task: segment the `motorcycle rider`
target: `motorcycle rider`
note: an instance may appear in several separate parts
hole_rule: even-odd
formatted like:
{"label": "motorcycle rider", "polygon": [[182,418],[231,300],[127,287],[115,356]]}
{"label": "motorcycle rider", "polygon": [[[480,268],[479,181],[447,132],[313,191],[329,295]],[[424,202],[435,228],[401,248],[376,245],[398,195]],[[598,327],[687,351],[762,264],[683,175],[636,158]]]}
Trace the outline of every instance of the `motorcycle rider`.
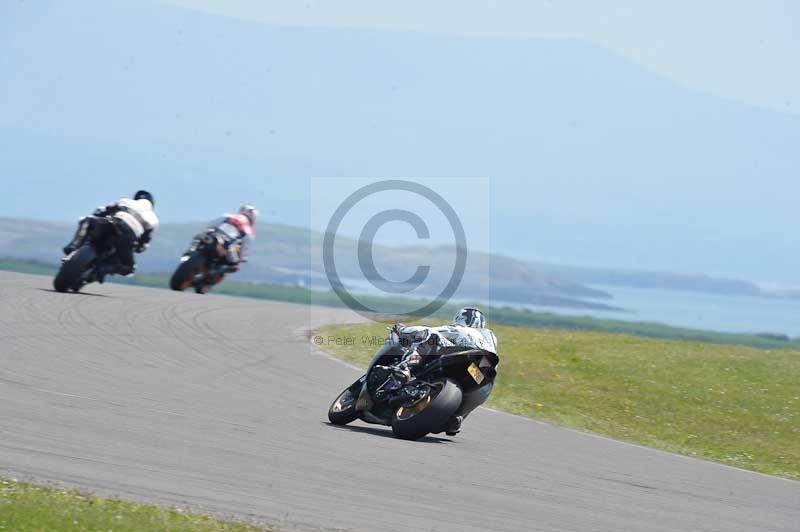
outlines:
{"label": "motorcycle rider", "polygon": [[132,198],[122,198],[116,202],[95,210],[93,215],[81,218],[76,232],[71,242],[63,248],[64,255],[68,256],[82,246],[91,232],[98,234],[111,228],[109,224],[103,222],[105,217],[113,218],[115,230],[109,236],[116,251],[115,258],[114,271],[99,272],[98,282],[102,283],[105,275],[112,273],[123,275],[130,275],[135,271],[134,253],[141,253],[147,248],[154,231],[159,226],[159,221],[154,211],[154,199],[152,194],[145,190],[138,190]]}
{"label": "motorcycle rider", "polygon": [[[210,279],[211,285],[217,284],[223,280],[226,273],[233,273],[239,270],[240,264],[247,261],[247,252],[250,244],[255,237],[255,222],[259,212],[253,205],[247,204],[240,207],[237,214],[227,214],[210,222],[204,231],[196,235],[186,254],[192,254],[203,236],[210,233],[218,237],[224,248],[224,257],[227,267],[225,271],[214,278]],[[209,284],[195,289],[199,293],[206,293],[210,288]]]}
{"label": "motorcycle rider", "polygon": [[[406,326],[401,323],[395,324],[391,329],[392,339],[407,348],[414,347],[394,369],[409,380],[413,379],[414,370],[422,365],[424,357],[435,356],[466,348],[484,350],[497,356],[497,339],[493,331],[486,327],[486,319],[482,312],[474,307],[466,307],[458,310],[454,316],[450,325],[436,327],[414,326]],[[449,421],[445,433],[451,437],[460,431],[462,422],[468,414],[487,400],[493,388],[493,382],[488,382],[479,388],[480,393],[475,395],[472,401],[466,401]]]}

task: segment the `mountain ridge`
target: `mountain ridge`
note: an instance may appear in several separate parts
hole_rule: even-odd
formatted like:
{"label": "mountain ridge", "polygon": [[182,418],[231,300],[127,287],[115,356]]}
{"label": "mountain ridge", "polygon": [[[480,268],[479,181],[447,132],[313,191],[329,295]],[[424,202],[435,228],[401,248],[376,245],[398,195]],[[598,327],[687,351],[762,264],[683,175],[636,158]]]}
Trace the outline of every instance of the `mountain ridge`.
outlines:
{"label": "mountain ridge", "polygon": [[[468,265],[462,288],[456,297],[506,302],[515,304],[622,311],[614,305],[612,295],[595,285],[602,284],[651,289],[680,290],[731,295],[768,296],[755,285],[746,281],[685,276],[655,272],[637,272],[626,281],[625,270],[595,270],[588,268],[526,262],[509,257],[480,251],[468,253]],[[251,259],[236,277],[242,280],[330,288],[321,259],[323,233],[291,225],[258,223],[258,236],[251,250]],[[60,249],[71,237],[76,225],[67,223],[0,217],[0,256],[57,263],[61,256]],[[432,264],[430,279],[424,287],[433,294],[445,283],[455,251],[452,246],[416,247],[395,247],[375,244],[373,253],[378,271],[389,279],[408,278],[408,264]],[[155,234],[150,250],[136,257],[142,273],[170,272],[193,235],[204,227],[205,223],[163,224]],[[337,268],[343,279],[362,279],[363,275],[356,259],[357,240],[337,235],[336,244]],[[611,282],[605,276],[612,276],[617,282]]]}

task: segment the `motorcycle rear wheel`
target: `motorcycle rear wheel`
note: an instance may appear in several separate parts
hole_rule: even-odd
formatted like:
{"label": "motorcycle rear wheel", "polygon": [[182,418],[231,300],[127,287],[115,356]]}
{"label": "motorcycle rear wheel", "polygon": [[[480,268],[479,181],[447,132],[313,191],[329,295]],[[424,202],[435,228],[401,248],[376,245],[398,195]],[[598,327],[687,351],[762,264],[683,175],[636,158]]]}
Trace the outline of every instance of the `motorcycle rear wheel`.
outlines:
{"label": "motorcycle rear wheel", "polygon": [[96,259],[96,254],[90,245],[84,245],[72,254],[61,266],[53,282],[54,289],[59,292],[66,292],[69,290],[77,291],[81,289],[80,280],[81,275],[90,267],[92,262]]}
{"label": "motorcycle rear wheel", "polygon": [[462,401],[462,391],[456,382],[450,379],[445,379],[431,382],[431,390],[424,398],[411,405],[401,406],[394,414],[392,418],[392,429],[395,436],[402,439],[411,440],[417,440],[432,432],[440,432],[445,425],[458,409]]}
{"label": "motorcycle rear wheel", "polygon": [[205,260],[202,256],[194,255],[180,263],[173,274],[170,280],[170,287],[172,290],[181,291],[193,285],[195,276],[202,273],[206,270],[206,265]]}

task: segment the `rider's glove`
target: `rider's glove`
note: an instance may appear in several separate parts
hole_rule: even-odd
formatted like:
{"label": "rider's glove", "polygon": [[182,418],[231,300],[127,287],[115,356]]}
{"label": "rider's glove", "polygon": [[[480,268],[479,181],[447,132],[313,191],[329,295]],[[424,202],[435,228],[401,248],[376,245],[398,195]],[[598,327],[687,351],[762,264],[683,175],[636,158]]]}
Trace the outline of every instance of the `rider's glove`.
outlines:
{"label": "rider's glove", "polygon": [[401,323],[395,323],[392,327],[388,327],[389,331],[389,336],[392,342],[399,343],[400,341],[401,335],[400,331],[406,326]]}
{"label": "rider's glove", "polygon": [[397,322],[399,323],[395,323],[391,328],[390,326],[390,331],[391,331],[399,335],[401,332],[406,326],[402,323]]}

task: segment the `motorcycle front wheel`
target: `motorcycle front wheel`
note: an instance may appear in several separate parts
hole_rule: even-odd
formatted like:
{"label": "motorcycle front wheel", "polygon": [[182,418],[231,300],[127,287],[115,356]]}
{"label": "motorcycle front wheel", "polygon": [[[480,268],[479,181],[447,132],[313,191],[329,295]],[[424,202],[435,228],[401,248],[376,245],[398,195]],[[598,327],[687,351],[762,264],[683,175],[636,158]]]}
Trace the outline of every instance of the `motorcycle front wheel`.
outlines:
{"label": "motorcycle front wheel", "polygon": [[331,405],[329,409],[328,416],[330,422],[335,425],[345,425],[355,420],[358,416],[355,407],[357,398],[352,392],[349,386],[336,399]]}
{"label": "motorcycle front wheel", "polygon": [[462,397],[462,391],[455,381],[448,379],[432,381],[429,392],[421,399],[411,404],[399,407],[392,417],[392,429],[395,436],[402,439],[411,440],[417,440],[432,432],[440,432],[461,405]]}

